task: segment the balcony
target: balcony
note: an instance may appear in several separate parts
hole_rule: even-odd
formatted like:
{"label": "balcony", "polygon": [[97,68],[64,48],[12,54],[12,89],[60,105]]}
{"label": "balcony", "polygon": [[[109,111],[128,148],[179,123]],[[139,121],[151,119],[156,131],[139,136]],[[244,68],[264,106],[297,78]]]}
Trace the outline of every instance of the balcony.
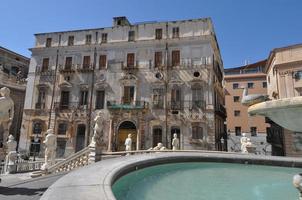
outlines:
{"label": "balcony", "polygon": [[[184,103],[186,104],[190,104],[188,105],[190,110],[194,110],[205,109],[206,104],[205,101],[201,100],[194,100],[190,101]],[[185,107],[187,107],[186,105]]]}
{"label": "balcony", "polygon": [[71,102],[67,103],[63,102],[55,102],[54,106],[57,111],[76,111],[74,110],[84,111],[88,110],[88,103],[84,105],[82,105],[78,102]]}
{"label": "balcony", "polygon": [[55,70],[49,69],[43,69],[43,71],[41,66],[37,66],[36,69],[35,73],[36,75],[45,76],[55,76]]}
{"label": "balcony", "polygon": [[73,64],[71,65],[66,65],[64,66],[60,65],[59,68],[59,72],[63,74],[74,73],[75,73],[76,69],[75,71],[75,65]]}
{"label": "balcony", "polygon": [[215,108],[215,114],[219,115],[223,117],[224,117],[228,116],[226,114],[226,107],[225,109],[224,105],[220,104],[218,105],[216,105]]}
{"label": "balcony", "polygon": [[94,70],[92,65],[90,64],[88,65],[77,65],[77,71],[81,73],[90,73],[94,71],[92,70]]}
{"label": "balcony", "polygon": [[124,102],[125,103],[114,101],[107,101],[107,107],[108,109],[125,110],[142,109],[148,109],[149,107],[149,103],[144,101],[138,101]]}
{"label": "balcony", "polygon": [[135,61],[137,62],[132,65],[126,64],[123,62],[121,62],[121,66],[122,70],[133,71],[134,71],[138,70],[139,66],[138,68],[139,64],[138,61]]}
{"label": "balcony", "polygon": [[183,110],[184,106],[184,102],[182,101],[172,101],[168,102],[168,108],[172,110]]}

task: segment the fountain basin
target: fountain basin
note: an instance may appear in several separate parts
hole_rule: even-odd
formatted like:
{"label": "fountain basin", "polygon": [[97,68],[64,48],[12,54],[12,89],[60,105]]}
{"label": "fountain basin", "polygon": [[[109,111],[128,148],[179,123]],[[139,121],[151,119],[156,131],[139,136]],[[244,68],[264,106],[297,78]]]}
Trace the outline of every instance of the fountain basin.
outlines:
{"label": "fountain basin", "polygon": [[[302,167],[302,158],[279,157],[247,155],[232,153],[223,153],[199,151],[184,151],[182,152],[173,152],[151,153],[139,155],[125,156],[120,158],[104,160],[84,167],[69,173],[60,179],[45,192],[41,198],[41,200],[99,200],[116,200],[116,197],[112,191],[112,187],[120,178],[129,173],[141,169],[162,164],[196,162],[211,162],[228,163],[247,164],[264,165],[290,167]],[[217,191],[215,187],[208,192],[223,192],[221,191]],[[232,184],[232,180],[224,180],[230,184]],[[296,173],[296,169],[292,168],[294,173]],[[292,180],[292,175],[288,177]],[[259,184],[261,181],[261,176],[259,179]],[[220,173],[218,169],[216,173]]]}
{"label": "fountain basin", "polygon": [[258,115],[264,116],[269,118],[277,124],[289,130],[296,132],[302,132],[302,96],[297,97],[287,98],[276,100],[268,101],[260,103],[253,105],[248,108],[248,112],[251,116]]}

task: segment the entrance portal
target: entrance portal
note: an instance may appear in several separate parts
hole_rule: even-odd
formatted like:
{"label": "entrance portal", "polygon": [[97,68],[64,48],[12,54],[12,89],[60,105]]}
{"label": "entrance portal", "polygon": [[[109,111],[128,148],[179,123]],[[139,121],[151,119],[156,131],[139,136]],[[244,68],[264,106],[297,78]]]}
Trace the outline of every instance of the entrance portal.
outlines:
{"label": "entrance portal", "polygon": [[131,140],[132,138],[132,150],[136,150],[136,146],[137,134],[136,127],[134,123],[130,121],[124,121],[119,127],[118,133],[117,144],[117,151],[124,151],[125,149],[125,141],[128,136],[128,134],[130,134],[132,135]]}

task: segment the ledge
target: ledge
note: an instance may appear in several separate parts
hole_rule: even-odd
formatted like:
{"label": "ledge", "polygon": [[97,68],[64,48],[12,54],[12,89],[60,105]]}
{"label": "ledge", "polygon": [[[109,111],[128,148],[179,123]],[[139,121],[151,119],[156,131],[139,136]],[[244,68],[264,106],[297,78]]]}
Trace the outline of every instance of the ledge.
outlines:
{"label": "ledge", "polygon": [[41,200],[102,200],[116,200],[112,192],[111,187],[118,178],[132,171],[150,166],[167,163],[186,162],[220,162],[231,163],[254,164],[287,167],[302,167],[302,158],[276,157],[268,156],[248,155],[244,154],[208,152],[197,151],[195,152],[173,152],[153,153],[149,153],[138,155],[124,156],[119,158],[104,160],[71,172],[60,179],[51,186],[44,194],[41,198]]}

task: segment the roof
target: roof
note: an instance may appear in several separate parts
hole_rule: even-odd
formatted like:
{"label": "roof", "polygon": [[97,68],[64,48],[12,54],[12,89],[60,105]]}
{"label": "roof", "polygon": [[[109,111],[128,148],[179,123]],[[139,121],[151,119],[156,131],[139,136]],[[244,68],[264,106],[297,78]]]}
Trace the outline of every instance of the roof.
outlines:
{"label": "roof", "polygon": [[290,49],[302,47],[302,43],[298,43],[300,44],[295,44],[283,47],[275,48],[271,51],[268,57],[267,62],[265,68],[265,69],[266,74],[268,70],[273,58],[276,53],[282,51]]}
{"label": "roof", "polygon": [[[209,20],[211,21],[211,18],[209,17],[204,17],[206,18],[201,18],[191,19],[183,20],[165,21],[150,21],[140,22],[132,23],[131,26],[137,26],[142,25],[149,24],[170,23],[185,22],[192,21]],[[46,32],[42,33],[38,33],[34,34],[35,36],[38,35],[48,34],[59,33],[78,32],[79,31],[93,31],[105,29],[113,28],[113,26],[109,27],[95,28],[82,29],[79,29],[64,31]],[[120,18],[118,17],[113,17],[116,18]]]}
{"label": "roof", "polygon": [[8,49],[1,46],[0,45],[0,50],[2,50],[10,54],[14,54],[16,56],[21,57],[29,62],[30,58],[27,57],[17,53]]}
{"label": "roof", "polygon": [[230,68],[224,69],[224,72],[237,71],[243,70],[256,68],[260,66],[265,66],[265,65],[267,61],[267,59],[265,59],[260,61],[259,61],[255,63],[250,64],[241,66],[239,67]]}

